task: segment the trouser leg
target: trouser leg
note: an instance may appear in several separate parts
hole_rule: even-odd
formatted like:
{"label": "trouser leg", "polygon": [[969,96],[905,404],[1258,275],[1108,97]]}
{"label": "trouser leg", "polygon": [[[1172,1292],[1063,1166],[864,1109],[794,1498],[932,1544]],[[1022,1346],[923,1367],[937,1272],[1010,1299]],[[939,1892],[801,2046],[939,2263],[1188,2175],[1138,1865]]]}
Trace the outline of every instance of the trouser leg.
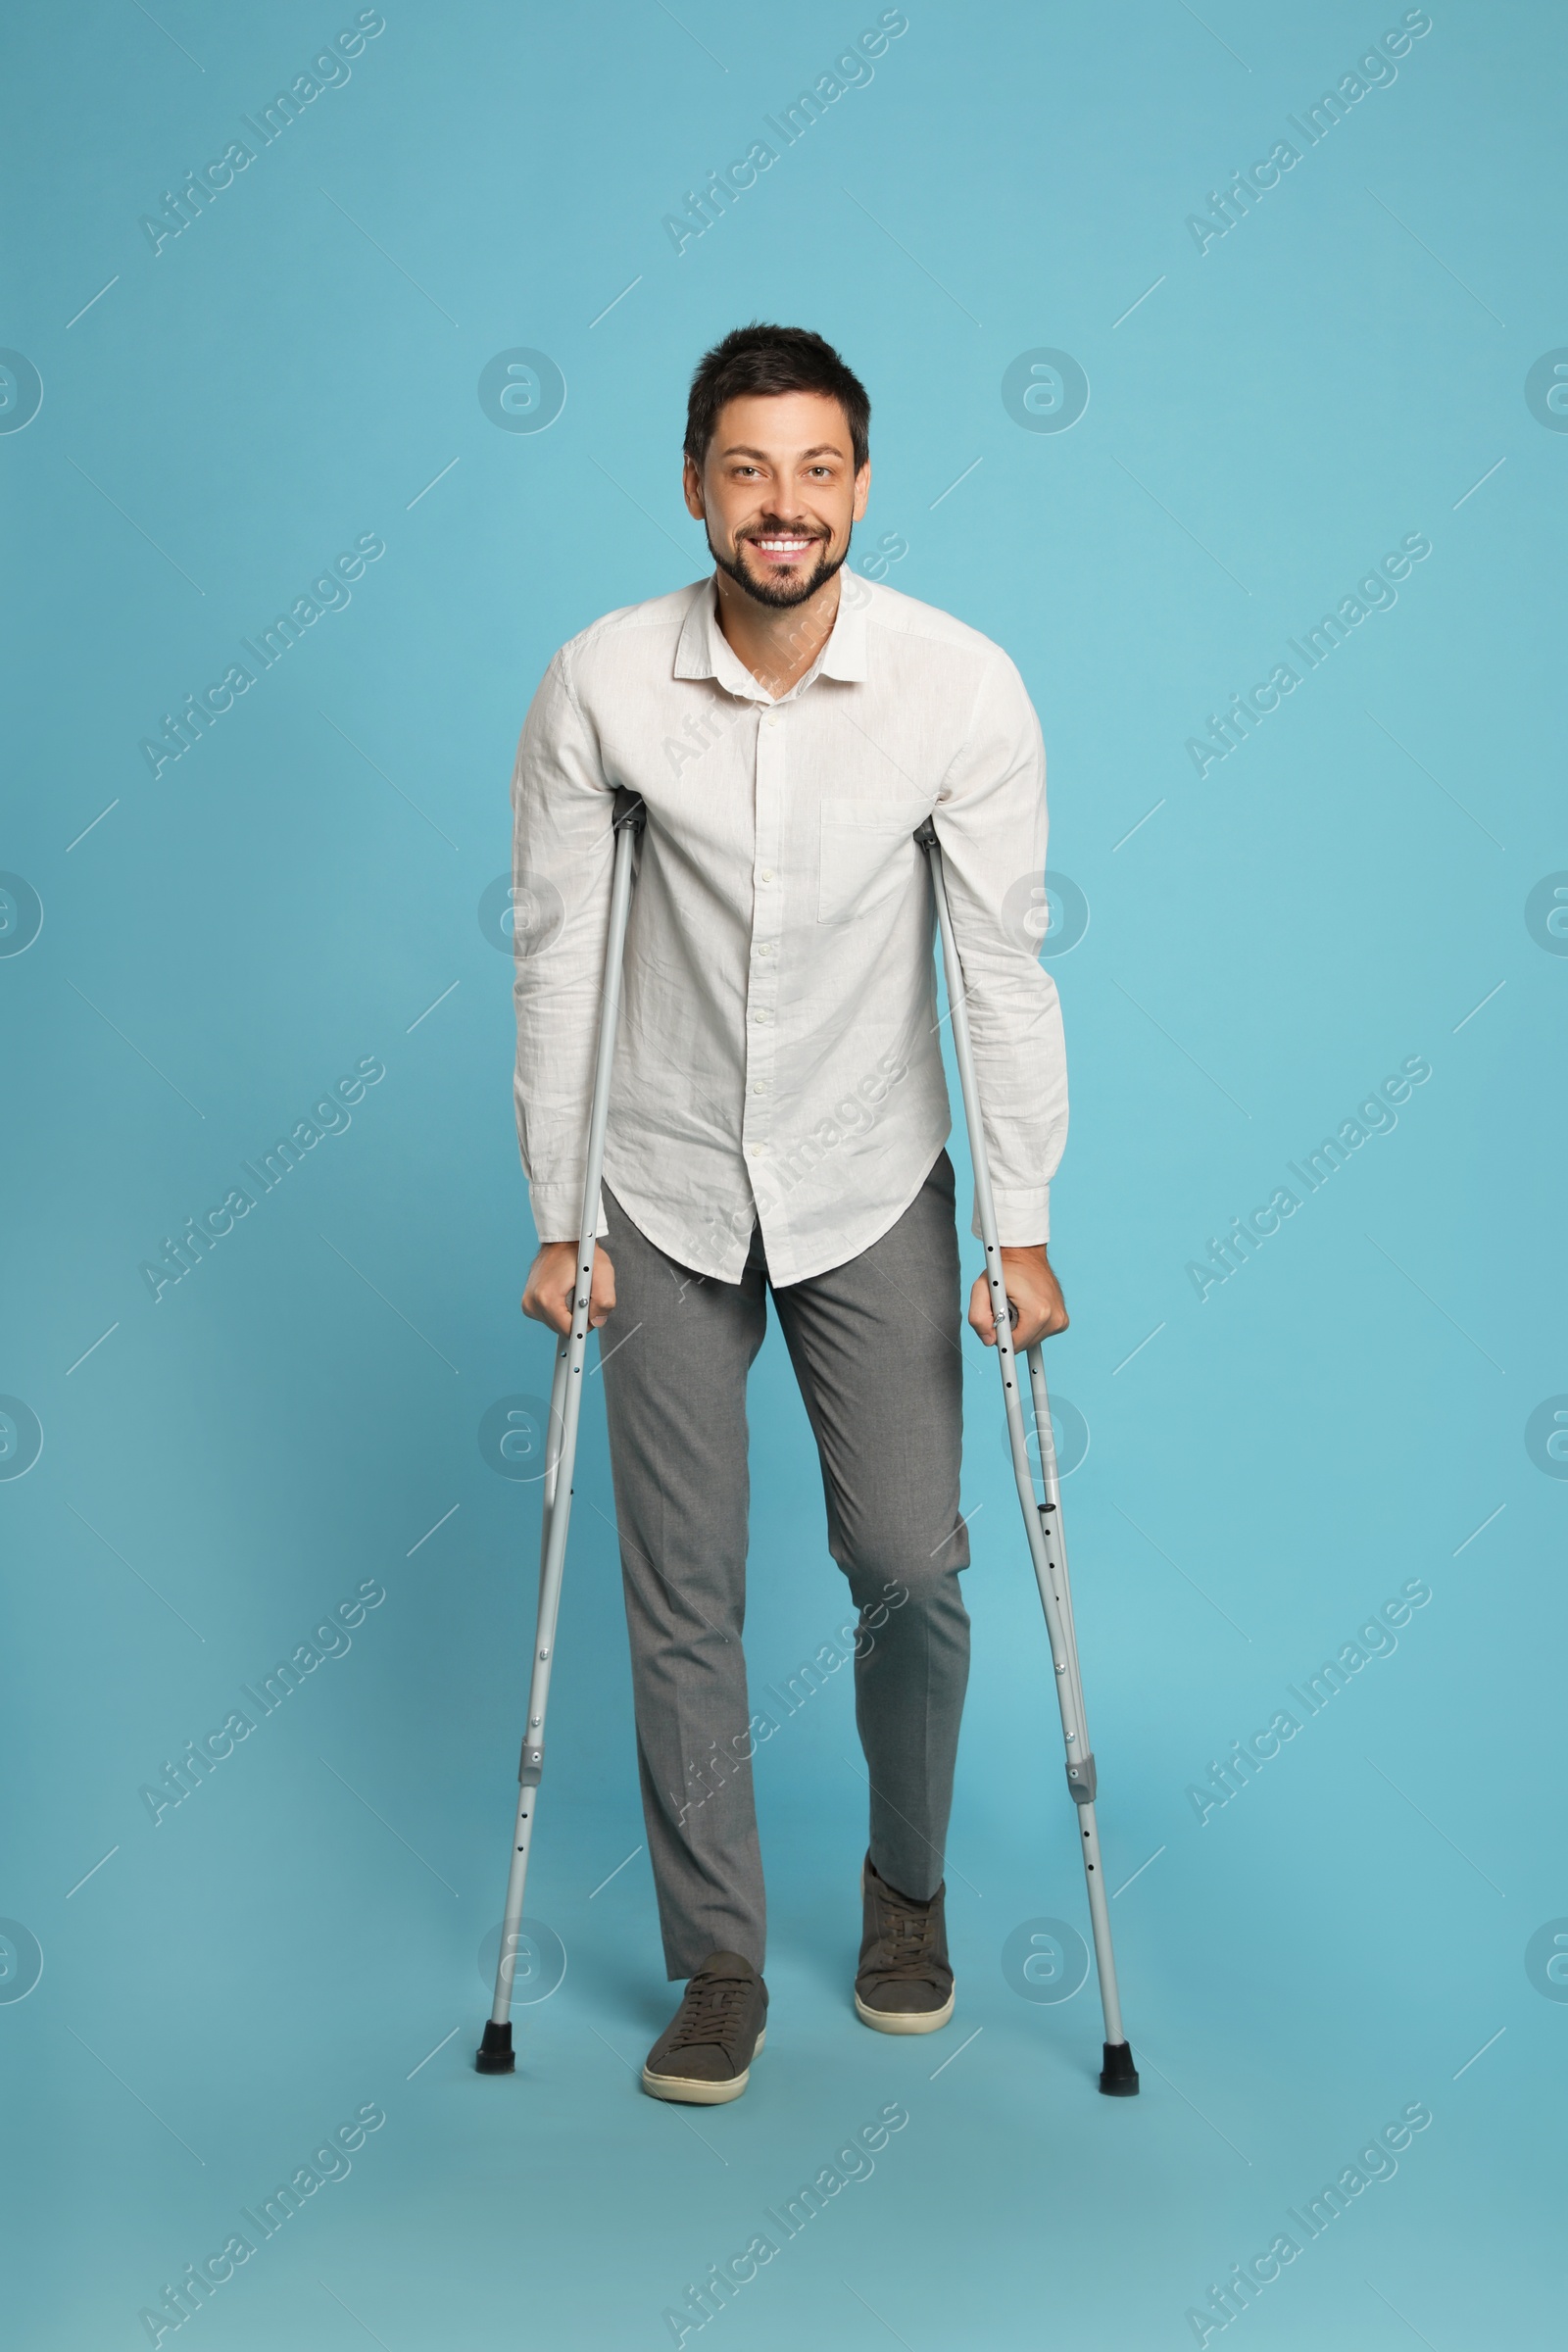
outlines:
{"label": "trouser leg", "polygon": [[680,1267],[641,1234],[606,1188],[607,1248],[615,1271],[617,1305],[600,1338],[633,1677],[641,1792],[668,1975],[686,1978],[715,1949],[735,1950],[760,1970],[764,1960],[765,1911],[751,1772],[747,1684],[743,1649],[748,1503],[746,1379],[766,1328],[764,1280],[760,1257],[737,1286],[706,1279]]}
{"label": "trouser leg", "polygon": [[915,1899],[927,1899],[942,1881],[959,1721],[968,1674],[969,1622],[957,1580],[970,1552],[959,1513],[962,1374],[959,1273],[952,1164],[943,1152],[914,1202],[890,1232],[859,1256],[811,1280],[775,1291],[775,1300],[820,1452],[832,1555],[845,1572],[861,1619],[855,1668],[857,1718],[870,1784],[869,1847],[872,1863],[884,1881]]}

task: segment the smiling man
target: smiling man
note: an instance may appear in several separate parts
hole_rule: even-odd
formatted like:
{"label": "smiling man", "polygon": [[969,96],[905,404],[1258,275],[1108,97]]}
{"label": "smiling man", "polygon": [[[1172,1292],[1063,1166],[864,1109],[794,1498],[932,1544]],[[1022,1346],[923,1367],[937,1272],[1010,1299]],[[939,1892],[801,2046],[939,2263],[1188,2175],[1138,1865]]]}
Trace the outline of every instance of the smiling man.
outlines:
{"label": "smiling man", "polygon": [[[773,1719],[750,1712],[743,1648],[748,1509],[746,1382],[773,1301],[819,1450],[830,1547],[855,1600],[855,1708],[871,1788],[856,2014],[884,2033],[929,2033],[953,2016],[942,1865],[968,1661],[968,1620],[957,1580],[970,1555],[959,1504],[961,1383],[959,1268],[933,955],[934,901],[913,832],[929,816],[942,844],[967,996],[1018,1351],[1067,1324],[1047,1250],[1049,1185],[1066,1138],[1066,1087],[1057,999],[1022,919],[1046,863],[1045,762],[1038,722],[1015,667],[999,648],[955,618],[843,569],[870,490],[868,397],[837,353],[813,332],[757,324],[731,333],[700,362],[689,396],[683,489],[716,567],[695,586],[609,614],[557,654],[528,712],[514,772],[517,1128],[540,1244],[521,1305],[559,1334],[567,1331],[610,898],[612,802],[624,786],[648,808],[628,938],[591,1298],[601,1346],[632,1664],[641,1788],[668,1974],[687,1987],[641,2079],[654,2096],[711,2105],[740,2095],[765,2029],[764,1906],[750,1761]],[[970,1293],[969,1324],[995,1345],[984,1277]]]}

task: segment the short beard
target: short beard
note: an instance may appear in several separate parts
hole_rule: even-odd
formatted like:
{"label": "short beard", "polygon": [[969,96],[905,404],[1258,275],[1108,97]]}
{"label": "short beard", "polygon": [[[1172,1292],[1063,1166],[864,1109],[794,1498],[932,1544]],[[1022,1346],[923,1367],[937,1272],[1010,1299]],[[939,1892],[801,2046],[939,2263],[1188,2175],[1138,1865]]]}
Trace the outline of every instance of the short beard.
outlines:
{"label": "short beard", "polygon": [[[710,552],[716,565],[754,602],[772,610],[792,610],[809,600],[842,566],[851,549],[848,538],[843,553],[831,562],[820,554],[815,569],[804,583],[794,586],[756,581],[737,563],[727,560],[714,548],[710,531],[705,521],[705,531]],[[818,541],[819,550],[830,543]]]}

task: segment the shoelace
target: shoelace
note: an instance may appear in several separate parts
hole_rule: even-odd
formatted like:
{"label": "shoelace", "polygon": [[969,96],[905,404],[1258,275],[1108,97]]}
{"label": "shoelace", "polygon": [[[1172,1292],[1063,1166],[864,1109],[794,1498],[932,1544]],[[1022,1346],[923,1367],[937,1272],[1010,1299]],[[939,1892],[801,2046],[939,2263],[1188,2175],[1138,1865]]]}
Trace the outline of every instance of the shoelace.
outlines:
{"label": "shoelace", "polygon": [[725,2044],[737,2020],[737,2013],[750,1987],[739,1980],[722,1980],[707,1985],[688,1986],[679,2023],[669,2045],[671,2049],[698,2044]]}
{"label": "shoelace", "polygon": [[880,1963],[877,1973],[887,1975],[922,1975],[933,1912],[929,1905],[915,1910],[898,1902],[883,1892],[881,1902],[891,1947],[887,1959]]}

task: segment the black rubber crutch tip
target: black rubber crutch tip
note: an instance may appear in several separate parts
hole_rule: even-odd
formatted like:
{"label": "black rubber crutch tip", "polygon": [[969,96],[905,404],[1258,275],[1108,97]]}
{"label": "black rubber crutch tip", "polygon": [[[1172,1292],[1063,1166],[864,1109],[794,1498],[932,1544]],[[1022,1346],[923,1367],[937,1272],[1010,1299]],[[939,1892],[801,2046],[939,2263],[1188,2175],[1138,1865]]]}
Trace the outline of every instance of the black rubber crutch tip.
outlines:
{"label": "black rubber crutch tip", "polygon": [[1099,2089],[1107,2096],[1128,2097],[1139,2094],[1140,2081],[1134,2065],[1130,2044],[1124,2041],[1102,2044],[1103,2063],[1099,2082]]}
{"label": "black rubber crutch tip", "polygon": [[475,2057],[476,2072],[489,2075],[510,2074],[515,2070],[511,2022],[502,2025],[490,2020],[485,2026],[481,2042]]}

